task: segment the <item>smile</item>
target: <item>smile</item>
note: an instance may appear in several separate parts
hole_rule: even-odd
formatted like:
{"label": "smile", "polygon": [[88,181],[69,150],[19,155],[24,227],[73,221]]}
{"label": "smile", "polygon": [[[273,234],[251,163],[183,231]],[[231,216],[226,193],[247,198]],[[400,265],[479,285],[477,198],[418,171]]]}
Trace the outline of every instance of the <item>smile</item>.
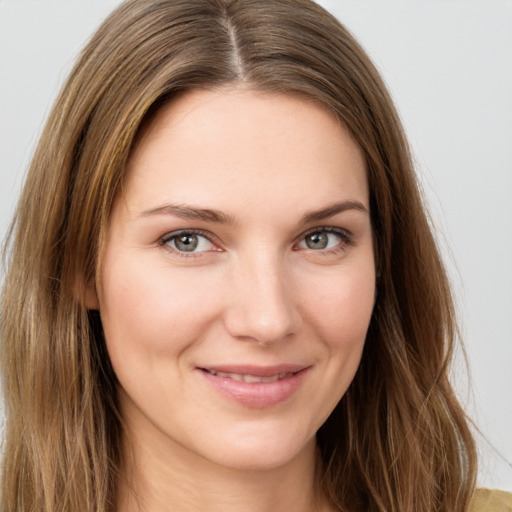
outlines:
{"label": "smile", "polygon": [[240,382],[253,383],[266,383],[275,382],[283,379],[293,375],[293,372],[283,373],[277,374],[273,376],[264,377],[255,375],[220,372],[215,371],[206,369],[207,372],[213,375],[220,377],[229,378]]}
{"label": "smile", "polygon": [[280,365],[272,367],[238,366],[230,366],[202,368],[198,368],[211,389],[218,393],[225,399],[245,407],[260,409],[273,406],[288,400],[298,391],[311,366],[297,365]]}

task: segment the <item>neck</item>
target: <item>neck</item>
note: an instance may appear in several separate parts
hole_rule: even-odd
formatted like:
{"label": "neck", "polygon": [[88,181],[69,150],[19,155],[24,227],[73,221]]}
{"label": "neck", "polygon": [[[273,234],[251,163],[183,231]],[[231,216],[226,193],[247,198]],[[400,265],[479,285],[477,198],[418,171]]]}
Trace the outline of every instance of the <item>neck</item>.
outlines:
{"label": "neck", "polygon": [[296,512],[324,512],[330,510],[315,478],[315,468],[318,462],[314,439],[292,460],[282,466],[262,469],[226,467],[212,462],[178,445],[166,442],[164,447],[161,443],[149,443],[133,435],[124,435],[125,455],[118,488],[118,511],[129,512],[160,512],[172,510],[183,512],[240,512],[273,512],[277,510],[292,510]]}

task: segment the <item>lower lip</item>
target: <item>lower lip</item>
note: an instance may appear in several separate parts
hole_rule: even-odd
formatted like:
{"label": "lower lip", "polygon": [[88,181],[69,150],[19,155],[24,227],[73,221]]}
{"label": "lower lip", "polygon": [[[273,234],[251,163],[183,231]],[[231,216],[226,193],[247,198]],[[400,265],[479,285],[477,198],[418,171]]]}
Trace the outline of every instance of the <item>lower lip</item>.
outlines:
{"label": "lower lip", "polygon": [[263,408],[272,406],[283,402],[292,396],[296,392],[303,380],[309,368],[306,368],[280,380],[269,382],[249,383],[235,380],[230,378],[214,375],[204,370],[200,370],[203,375],[206,379],[215,389],[228,398],[242,405],[252,408]]}

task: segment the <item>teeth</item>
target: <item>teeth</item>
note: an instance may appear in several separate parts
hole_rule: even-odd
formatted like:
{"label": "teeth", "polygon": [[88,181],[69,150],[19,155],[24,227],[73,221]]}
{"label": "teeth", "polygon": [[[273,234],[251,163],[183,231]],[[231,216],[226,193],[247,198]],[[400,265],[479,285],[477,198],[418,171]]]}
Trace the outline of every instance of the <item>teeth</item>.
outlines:
{"label": "teeth", "polygon": [[266,377],[262,377],[250,375],[246,375],[231,373],[220,372],[216,372],[211,370],[207,370],[210,374],[225,378],[229,378],[240,382],[253,383],[265,383],[274,382],[282,379],[288,376],[288,373],[283,373],[272,376]]}
{"label": "teeth", "polygon": [[258,377],[250,375],[245,375],[244,378],[244,382],[252,383],[263,382],[274,382],[278,380],[279,376],[277,375],[270,377]]}

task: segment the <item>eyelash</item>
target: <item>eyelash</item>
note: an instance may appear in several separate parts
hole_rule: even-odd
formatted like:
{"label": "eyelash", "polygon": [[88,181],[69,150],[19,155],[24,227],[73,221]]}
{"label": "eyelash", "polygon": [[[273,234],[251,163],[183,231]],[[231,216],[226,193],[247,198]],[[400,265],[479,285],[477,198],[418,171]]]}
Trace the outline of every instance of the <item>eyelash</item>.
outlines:
{"label": "eyelash", "polygon": [[336,235],[340,237],[340,242],[335,246],[329,249],[316,251],[309,249],[319,255],[324,256],[330,256],[338,254],[343,251],[348,247],[355,245],[354,237],[352,233],[344,229],[331,227],[321,227],[319,228],[314,228],[301,235],[300,241],[304,240],[309,236],[316,233],[331,233]]}
{"label": "eyelash", "polygon": [[[300,239],[296,244],[303,241],[309,236],[316,233],[332,233],[340,237],[340,241],[335,247],[328,249],[316,251],[309,249],[317,254],[324,256],[336,255],[349,247],[354,245],[354,238],[352,234],[346,230],[340,228],[328,227],[321,227],[319,228],[314,228],[301,235]],[[189,229],[176,231],[167,234],[159,240],[159,245],[164,247],[172,253],[184,258],[197,258],[202,256],[202,253],[208,251],[192,252],[181,251],[172,247],[167,244],[181,235],[197,235],[206,238],[210,243],[214,244],[211,233],[197,229]]]}
{"label": "eyelash", "polygon": [[172,232],[166,235],[159,240],[159,244],[174,254],[184,258],[196,258],[201,257],[203,251],[199,252],[187,252],[176,249],[167,245],[170,242],[174,239],[176,239],[181,235],[198,235],[203,237],[207,239],[210,243],[215,244],[212,240],[212,236],[209,232],[197,229],[190,229],[186,230],[181,230]]}

